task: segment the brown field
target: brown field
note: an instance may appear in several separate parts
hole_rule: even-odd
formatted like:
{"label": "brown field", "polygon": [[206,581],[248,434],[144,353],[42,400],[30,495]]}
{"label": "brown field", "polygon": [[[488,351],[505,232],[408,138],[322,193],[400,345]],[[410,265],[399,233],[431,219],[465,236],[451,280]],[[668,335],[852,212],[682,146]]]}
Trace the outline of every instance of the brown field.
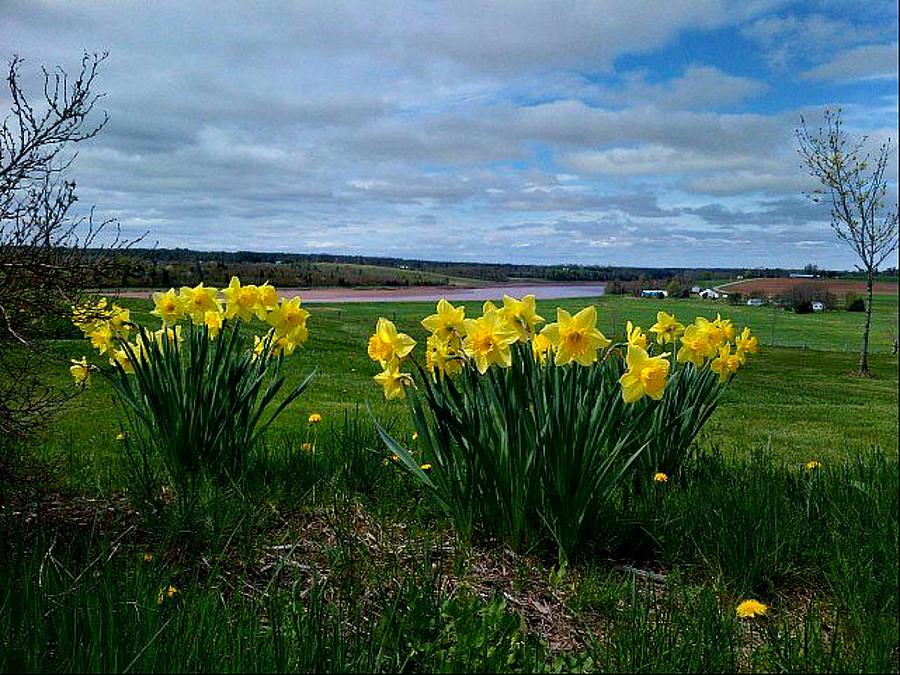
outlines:
{"label": "brown field", "polygon": [[[829,291],[835,295],[843,295],[849,293],[865,293],[866,285],[864,281],[858,280],[824,279],[794,278],[756,278],[724,284],[718,287],[727,292],[738,292],[746,294],[754,292],[759,292],[776,295],[784,292],[793,286],[812,283],[826,285]],[[898,295],[898,284],[891,282],[874,282],[874,294],[893,295]]]}

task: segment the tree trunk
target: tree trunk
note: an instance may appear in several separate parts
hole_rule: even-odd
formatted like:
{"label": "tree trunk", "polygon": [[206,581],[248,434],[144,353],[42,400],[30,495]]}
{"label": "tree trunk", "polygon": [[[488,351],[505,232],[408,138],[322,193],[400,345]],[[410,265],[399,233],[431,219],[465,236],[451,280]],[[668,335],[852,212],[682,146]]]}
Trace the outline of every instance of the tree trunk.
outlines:
{"label": "tree trunk", "polygon": [[863,340],[859,363],[859,375],[864,376],[869,375],[868,358],[868,354],[869,338],[871,323],[873,292],[873,274],[872,270],[867,270],[867,291],[866,318],[863,336]]}

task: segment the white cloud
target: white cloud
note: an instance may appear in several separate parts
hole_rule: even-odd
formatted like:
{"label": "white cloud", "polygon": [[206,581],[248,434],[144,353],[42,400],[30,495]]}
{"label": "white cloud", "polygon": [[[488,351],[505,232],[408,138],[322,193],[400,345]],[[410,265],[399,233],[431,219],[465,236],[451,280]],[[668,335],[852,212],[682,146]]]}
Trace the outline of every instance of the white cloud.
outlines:
{"label": "white cloud", "polygon": [[831,60],[802,74],[803,78],[818,80],[858,80],[884,78],[897,79],[898,73],[898,59],[900,55],[897,42],[889,45],[866,45],[854,48],[840,53]]}

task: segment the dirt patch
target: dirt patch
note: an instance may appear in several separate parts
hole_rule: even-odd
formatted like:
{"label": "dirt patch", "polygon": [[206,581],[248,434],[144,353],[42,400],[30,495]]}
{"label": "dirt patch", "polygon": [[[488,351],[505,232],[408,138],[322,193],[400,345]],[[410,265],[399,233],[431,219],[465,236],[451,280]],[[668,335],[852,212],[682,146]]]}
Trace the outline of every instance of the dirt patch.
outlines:
{"label": "dirt patch", "polygon": [[[757,293],[772,295],[779,295],[798,285],[813,283],[825,285],[830,293],[840,296],[850,293],[864,294],[866,290],[866,281],[834,279],[786,278],[756,278],[725,284],[718,287],[727,292],[739,292],[744,294]],[[891,282],[875,282],[873,289],[874,293],[880,295],[898,295],[898,284]]]}

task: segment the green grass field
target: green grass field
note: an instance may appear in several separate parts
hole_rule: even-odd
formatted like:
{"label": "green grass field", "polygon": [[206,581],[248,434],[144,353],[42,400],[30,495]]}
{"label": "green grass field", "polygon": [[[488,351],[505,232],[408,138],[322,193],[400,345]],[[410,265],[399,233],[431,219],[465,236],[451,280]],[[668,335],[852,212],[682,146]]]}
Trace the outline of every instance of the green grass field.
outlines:
{"label": "green grass field", "polygon": [[[417,320],[433,310],[430,303],[311,305],[309,343],[286,361],[288,381],[294,384],[315,368],[314,383],[269,432],[267,469],[233,490],[210,496],[195,513],[132,510],[118,413],[109,384],[96,376],[25,449],[25,466],[39,469],[0,480],[0,534],[7,543],[0,555],[0,671],[255,670],[346,672],[503,672],[896,672],[898,668],[898,358],[889,351],[897,326],[897,297],[877,297],[873,330],[872,379],[854,376],[861,315],[845,312],[806,315],[690,300],[655,301],[621,297],[540,302],[538,309],[549,320],[557,303],[571,310],[595,301],[602,331],[620,336],[628,318],[648,328],[660,308],[686,319],[719,313],[758,333],[763,349],[738,375],[696,443],[701,456],[681,477],[653,490],[624,494],[594,543],[566,570],[545,548],[516,553],[489,539],[460,542],[436,505],[386,457],[368,411],[411,444],[408,409],[404,402],[384,403],[365,344],[380,314],[421,341],[426,337]],[[68,359],[91,353],[90,343],[75,337],[52,342],[46,369],[60,386],[69,387]],[[770,605],[766,618],[737,620],[735,605],[750,596]],[[315,454],[301,452],[312,411],[323,415]],[[156,326],[146,301],[126,301],[137,320]],[[823,463],[815,472],[802,468],[811,459]]]}

